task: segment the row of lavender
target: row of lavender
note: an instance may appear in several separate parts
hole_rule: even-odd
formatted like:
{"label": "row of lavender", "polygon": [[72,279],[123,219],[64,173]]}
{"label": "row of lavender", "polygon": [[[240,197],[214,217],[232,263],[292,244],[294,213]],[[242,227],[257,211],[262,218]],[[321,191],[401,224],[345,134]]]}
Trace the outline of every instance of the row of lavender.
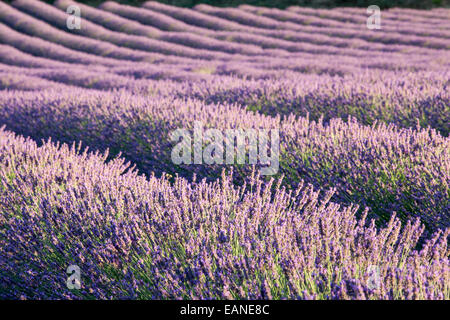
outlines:
{"label": "row of lavender", "polygon": [[[423,229],[418,221],[401,226],[400,221],[393,216],[387,226],[379,229],[364,217],[355,219],[356,207],[342,207],[328,201],[333,193],[320,193],[302,183],[295,190],[287,191],[280,187],[280,182],[272,181],[265,183],[255,176],[243,187],[234,187],[230,176],[223,175],[216,183],[196,182],[190,183],[178,177],[173,184],[165,178],[139,176],[119,159],[105,163],[106,156],[78,151],[76,147],[58,146],[49,142],[39,147],[33,142],[0,130],[0,226],[0,259],[1,271],[0,293],[3,298],[147,298],[151,299],[184,298],[205,299],[218,298],[277,299],[450,299],[447,232],[438,231],[419,250],[415,249]],[[69,264],[77,264],[82,270],[82,290],[67,290],[65,267]]]}
{"label": "row of lavender", "polygon": [[[109,157],[45,143],[40,147],[8,132],[0,131],[0,297],[20,298],[315,298],[450,299],[448,249],[450,199],[449,76],[449,37],[444,10],[424,13],[412,11],[406,16],[388,12],[384,31],[374,33],[359,29],[364,13],[352,9],[324,11],[294,8],[284,11],[242,6],[238,10],[200,6],[190,10],[149,2],[139,9],[108,2],[96,9],[65,0],[57,1],[54,7],[33,1],[16,1],[10,6],[0,3],[0,99],[0,125],[38,141],[49,139],[69,144],[80,141],[92,150],[109,151]],[[178,128],[192,130],[195,121],[201,121],[206,128],[280,128],[280,173],[285,178],[275,183],[255,177],[250,166],[233,166],[233,176],[222,174],[223,166],[199,165],[174,165],[170,158],[173,144],[168,134]],[[69,291],[65,286],[65,266],[77,263],[83,271],[83,291]],[[65,8],[72,3],[82,7],[84,29],[69,31],[65,26]],[[141,177],[118,159],[105,163],[119,155],[140,169]],[[374,286],[374,267],[380,283]]]}
{"label": "row of lavender", "polygon": [[[380,122],[371,126],[362,125],[352,118],[345,122],[338,118],[331,119],[328,123],[290,116],[285,118],[264,116],[243,110],[240,106],[225,104],[209,104],[188,97],[178,98],[168,95],[164,97],[162,92],[152,97],[133,94],[123,90],[118,92],[105,92],[73,88],[69,90],[47,90],[39,92],[4,92],[0,97],[0,120],[11,130],[38,140],[50,137],[58,141],[66,142],[81,141],[92,148],[103,151],[109,149],[112,155],[120,154],[138,166],[142,173],[148,175],[154,172],[159,176],[164,172],[181,175],[191,180],[194,173],[200,178],[216,179],[224,167],[216,165],[176,165],[170,160],[174,143],[168,135],[173,131],[180,128],[191,130],[195,121],[201,121],[206,128],[215,128],[223,131],[230,128],[280,128],[280,173],[285,175],[284,184],[294,188],[301,179],[321,188],[338,190],[332,200],[343,203],[355,203],[372,208],[370,212],[382,222],[387,220],[395,210],[405,222],[410,217],[420,217],[430,230],[449,227],[450,193],[449,179],[450,159],[450,138],[443,137],[433,129],[403,129]],[[236,181],[246,181],[250,170],[248,165],[235,167]],[[173,88],[169,81],[165,90],[169,93]]]}
{"label": "row of lavender", "polygon": [[50,88],[58,84],[103,90],[124,89],[130,92],[142,95],[157,95],[196,99],[209,103],[217,103],[236,104],[250,111],[273,116],[294,114],[316,120],[322,119],[327,122],[334,118],[346,119],[353,117],[363,124],[370,125],[378,121],[395,124],[404,128],[419,126],[434,128],[444,136],[449,135],[450,111],[449,71],[445,70],[441,71],[421,71],[411,72],[373,71],[340,77],[310,74],[304,75],[276,70],[270,71],[260,71],[265,77],[253,79],[237,79],[233,74],[229,76],[231,65],[216,71],[221,76],[208,74],[208,67],[197,65],[170,64],[148,65],[125,65],[106,68],[102,66],[90,67],[88,72],[81,65],[67,73],[67,64],[58,64],[38,58],[24,55],[10,47],[0,45],[0,61],[17,65],[2,68],[3,79],[0,83],[0,87],[5,89],[28,90]]}

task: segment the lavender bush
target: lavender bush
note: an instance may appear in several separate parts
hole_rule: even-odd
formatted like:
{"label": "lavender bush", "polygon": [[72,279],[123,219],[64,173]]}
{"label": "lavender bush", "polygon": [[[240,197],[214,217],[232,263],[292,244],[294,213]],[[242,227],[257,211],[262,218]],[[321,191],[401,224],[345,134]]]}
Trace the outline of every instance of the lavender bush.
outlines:
{"label": "lavender bush", "polygon": [[[207,104],[194,100],[182,100],[157,96],[153,98],[131,95],[124,91],[117,94],[76,90],[61,94],[51,91],[40,93],[4,94],[0,104],[1,123],[19,133],[39,139],[50,137],[68,143],[81,140],[91,147],[101,150],[110,149],[113,155],[121,153],[146,174],[167,172],[173,175],[177,173],[192,180],[192,173],[196,173],[199,177],[213,180],[220,175],[221,166],[192,165],[176,166],[171,161],[172,144],[168,134],[178,128],[192,129],[194,121],[200,121],[212,128],[280,128],[280,171],[286,175],[285,183],[293,188],[301,179],[319,187],[338,188],[334,200],[348,203],[355,202],[370,207],[380,220],[387,220],[395,210],[405,222],[409,216],[421,217],[430,229],[449,226],[448,215],[442,214],[450,209],[449,194],[449,139],[441,136],[433,130],[405,130],[382,124],[364,126],[353,120],[347,123],[335,118],[329,124],[317,123],[304,118],[296,119],[292,117],[281,120],[262,116],[247,112],[236,106],[220,104]],[[249,174],[249,166],[237,168],[238,180],[246,180]]]}
{"label": "lavender bush", "polygon": [[[377,230],[373,222],[355,218],[356,208],[340,206],[329,201],[333,191],[323,194],[302,183],[295,189],[288,191],[280,187],[280,181],[263,182],[254,175],[247,186],[235,187],[227,175],[211,185],[201,181],[190,183],[178,177],[172,185],[166,178],[139,176],[119,159],[104,163],[105,156],[81,151],[74,146],[58,146],[49,142],[38,148],[34,142],[0,131],[0,204],[1,208],[0,251],[1,277],[0,296],[4,298],[133,298],[168,299],[179,298],[318,299],[449,299],[449,269],[447,240],[450,230],[437,232],[419,251],[415,246],[423,230],[419,222],[409,222],[402,229],[399,220],[393,216],[387,226]],[[78,264],[83,274],[81,291],[70,291],[65,286],[65,267],[70,264]],[[370,286],[370,266],[379,266],[381,283],[375,288]]]}

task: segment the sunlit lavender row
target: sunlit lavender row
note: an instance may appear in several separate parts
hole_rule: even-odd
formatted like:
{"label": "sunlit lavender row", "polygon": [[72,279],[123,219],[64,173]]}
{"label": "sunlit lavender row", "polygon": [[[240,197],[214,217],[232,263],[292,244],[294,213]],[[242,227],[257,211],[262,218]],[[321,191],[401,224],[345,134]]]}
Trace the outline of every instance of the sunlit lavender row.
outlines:
{"label": "sunlit lavender row", "polygon": [[[415,247],[424,229],[418,221],[402,225],[394,215],[386,227],[377,229],[374,223],[366,220],[367,211],[361,219],[354,218],[358,208],[341,206],[328,201],[334,192],[321,193],[304,183],[289,191],[280,187],[281,181],[262,182],[257,176],[251,176],[248,184],[239,187],[232,184],[231,176],[224,176],[212,185],[203,181],[189,182],[179,177],[172,184],[165,178],[139,176],[119,159],[106,163],[103,155],[89,153],[67,145],[57,146],[50,142],[38,148],[34,142],[0,130],[0,193],[1,223],[7,226],[1,229],[0,262],[2,266],[0,288],[3,298],[122,298],[173,299],[185,298],[202,299],[280,299],[450,299],[447,237],[449,232],[437,231],[418,251]],[[74,292],[65,287],[64,264],[81,265],[83,272],[83,289]],[[379,272],[379,279],[371,282],[371,270]]]}

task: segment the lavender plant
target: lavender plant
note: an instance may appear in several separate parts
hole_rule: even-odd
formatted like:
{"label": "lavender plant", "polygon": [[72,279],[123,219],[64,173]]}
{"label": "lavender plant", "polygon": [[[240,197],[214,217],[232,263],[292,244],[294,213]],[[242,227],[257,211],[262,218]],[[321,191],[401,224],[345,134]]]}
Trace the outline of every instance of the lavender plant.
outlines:
{"label": "lavender plant", "polygon": [[[386,221],[395,210],[405,222],[410,215],[420,217],[431,230],[449,225],[448,216],[450,193],[449,182],[450,140],[429,129],[400,129],[391,125],[387,126],[381,123],[366,127],[353,120],[347,123],[335,118],[327,125],[304,118],[289,117],[282,120],[254,114],[230,105],[205,104],[195,100],[180,100],[158,97],[151,99],[129,94],[124,91],[115,94],[77,90],[73,92],[60,94],[53,91],[18,94],[14,92],[3,94],[0,104],[1,123],[19,133],[39,139],[51,137],[64,142],[83,141],[89,146],[103,151],[110,148],[113,155],[122,154],[146,174],[167,172],[173,175],[177,173],[190,179],[195,172],[199,177],[213,180],[220,175],[222,166],[194,165],[174,165],[171,159],[172,143],[169,136],[171,132],[179,128],[192,129],[194,121],[200,121],[208,127],[224,130],[228,128],[280,128],[280,171],[286,175],[286,185],[295,186],[302,179],[318,187],[337,188],[334,200],[347,203],[355,202],[371,208],[381,221]],[[247,179],[250,169],[249,165],[237,168],[237,174],[241,181]]]}

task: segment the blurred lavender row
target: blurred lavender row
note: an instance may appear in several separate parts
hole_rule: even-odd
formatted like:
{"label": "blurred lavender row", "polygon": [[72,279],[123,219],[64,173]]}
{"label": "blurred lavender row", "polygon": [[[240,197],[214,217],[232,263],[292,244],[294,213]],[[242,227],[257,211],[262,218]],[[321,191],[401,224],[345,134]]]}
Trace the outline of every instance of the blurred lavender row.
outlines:
{"label": "blurred lavender row", "polygon": [[[366,29],[367,12],[360,8],[314,9],[293,7],[283,10],[243,5],[236,8],[220,8],[202,4],[188,10],[151,1],[138,8],[107,1],[96,8],[68,0],[58,0],[52,5],[34,0],[15,0],[10,5],[0,2],[0,128],[0,212],[0,298],[119,299],[450,299],[449,239],[450,229],[450,9],[423,11],[404,9],[383,10],[381,30]],[[272,177],[260,177],[255,173],[262,165],[174,164],[170,155],[175,145],[169,135],[178,128],[192,134],[196,121],[211,129],[278,129],[280,137],[279,173]],[[66,288],[66,267],[79,265],[82,275],[81,291]],[[81,11],[81,29],[68,29],[66,8],[77,5]]]}

